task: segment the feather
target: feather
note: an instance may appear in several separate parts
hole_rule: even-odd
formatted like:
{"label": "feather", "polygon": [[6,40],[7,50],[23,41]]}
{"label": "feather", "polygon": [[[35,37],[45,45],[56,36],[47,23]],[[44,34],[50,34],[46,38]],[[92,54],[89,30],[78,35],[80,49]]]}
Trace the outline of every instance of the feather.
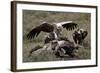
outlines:
{"label": "feather", "polygon": [[76,28],[77,26],[77,24],[72,22],[73,21],[67,21],[65,22],[55,23],[58,29],[60,27],[66,28],[66,30],[72,30]]}
{"label": "feather", "polygon": [[30,39],[34,38],[36,36],[37,37],[40,33],[41,31],[46,32],[48,33],[53,31],[54,29],[53,25],[51,25],[47,23],[44,23],[34,28],[27,34],[27,38]]}

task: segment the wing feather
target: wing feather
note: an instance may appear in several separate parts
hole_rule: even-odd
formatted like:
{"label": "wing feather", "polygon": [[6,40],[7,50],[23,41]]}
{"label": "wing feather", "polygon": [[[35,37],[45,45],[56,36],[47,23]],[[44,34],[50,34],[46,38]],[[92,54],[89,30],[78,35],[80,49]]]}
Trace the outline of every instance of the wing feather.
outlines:
{"label": "wing feather", "polygon": [[47,23],[44,23],[34,28],[27,34],[27,38],[30,39],[37,37],[41,31],[45,32],[49,33],[47,32],[52,32],[54,28],[53,25],[51,25]]}
{"label": "wing feather", "polygon": [[72,30],[76,28],[77,26],[77,24],[72,22],[70,23],[66,23],[61,26],[64,28],[66,28],[66,30]]}

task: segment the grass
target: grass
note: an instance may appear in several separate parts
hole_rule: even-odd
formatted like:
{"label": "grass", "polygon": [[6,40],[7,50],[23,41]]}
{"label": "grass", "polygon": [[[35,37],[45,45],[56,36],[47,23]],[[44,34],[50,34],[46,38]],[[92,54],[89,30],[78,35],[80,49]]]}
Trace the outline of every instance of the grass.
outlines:
{"label": "grass", "polygon": [[[90,45],[91,41],[90,39],[91,35],[90,33],[91,33],[90,31],[91,27],[90,29],[91,25],[90,27],[91,22],[90,24],[91,20],[90,19],[91,17],[89,13],[79,13],[65,12],[67,13],[63,12],[56,12],[40,11],[24,10],[23,11],[23,62],[34,62],[47,61],[51,61],[66,60],[71,60],[86,59],[90,59],[91,57],[91,49]],[[68,21],[72,21],[76,23],[77,23],[79,28],[82,28],[88,31],[88,34],[83,43],[83,46],[80,47],[78,51],[78,58],[71,58],[65,57],[64,59],[58,58],[57,58],[51,50],[47,51],[49,50],[43,50],[43,51],[39,53],[38,51],[31,53],[33,54],[29,57],[28,58],[29,52],[29,51],[37,45],[42,45],[40,46],[44,45],[43,40],[44,42],[44,36],[48,33],[41,32],[38,37],[34,38],[36,39],[28,40],[26,37],[26,36],[30,30],[31,30],[37,26],[41,24],[41,22],[42,22],[45,21],[52,24],[52,23],[57,22]],[[68,37],[69,40],[73,41],[72,36],[72,32],[73,34],[74,30],[70,31],[66,31],[66,29],[63,29],[62,34],[62,36]]]}

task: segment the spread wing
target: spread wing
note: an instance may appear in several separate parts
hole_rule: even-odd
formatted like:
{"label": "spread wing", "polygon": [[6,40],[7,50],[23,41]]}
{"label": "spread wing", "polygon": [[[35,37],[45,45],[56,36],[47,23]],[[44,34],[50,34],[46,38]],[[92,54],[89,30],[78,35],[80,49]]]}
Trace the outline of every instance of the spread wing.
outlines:
{"label": "spread wing", "polygon": [[30,39],[31,39],[38,36],[41,31],[46,32],[48,33],[53,31],[54,29],[53,25],[51,25],[47,23],[44,23],[34,28],[27,34],[27,38]]}
{"label": "spread wing", "polygon": [[67,22],[63,22],[57,23],[58,28],[60,26],[64,28],[66,28],[66,30],[72,30],[76,28],[77,26],[77,24],[72,22],[73,21],[65,21]]}

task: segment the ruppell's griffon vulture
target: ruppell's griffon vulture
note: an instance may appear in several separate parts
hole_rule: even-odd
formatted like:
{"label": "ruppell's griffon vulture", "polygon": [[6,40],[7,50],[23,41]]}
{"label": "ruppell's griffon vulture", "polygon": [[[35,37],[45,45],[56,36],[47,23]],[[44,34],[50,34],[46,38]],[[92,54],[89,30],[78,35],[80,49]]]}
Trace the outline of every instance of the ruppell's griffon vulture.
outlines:
{"label": "ruppell's griffon vulture", "polygon": [[[76,28],[77,24],[72,22],[73,21],[65,21],[67,22],[54,23],[52,25],[46,22],[45,22],[38,26],[34,28],[27,34],[27,38],[30,39],[31,39],[38,36],[40,32],[48,32],[46,33],[54,32],[56,36],[56,34],[55,30],[56,30],[60,30],[58,29],[63,30],[61,29],[66,28],[66,30],[74,30],[72,29]],[[59,31],[59,32],[60,32],[61,31]]]}

